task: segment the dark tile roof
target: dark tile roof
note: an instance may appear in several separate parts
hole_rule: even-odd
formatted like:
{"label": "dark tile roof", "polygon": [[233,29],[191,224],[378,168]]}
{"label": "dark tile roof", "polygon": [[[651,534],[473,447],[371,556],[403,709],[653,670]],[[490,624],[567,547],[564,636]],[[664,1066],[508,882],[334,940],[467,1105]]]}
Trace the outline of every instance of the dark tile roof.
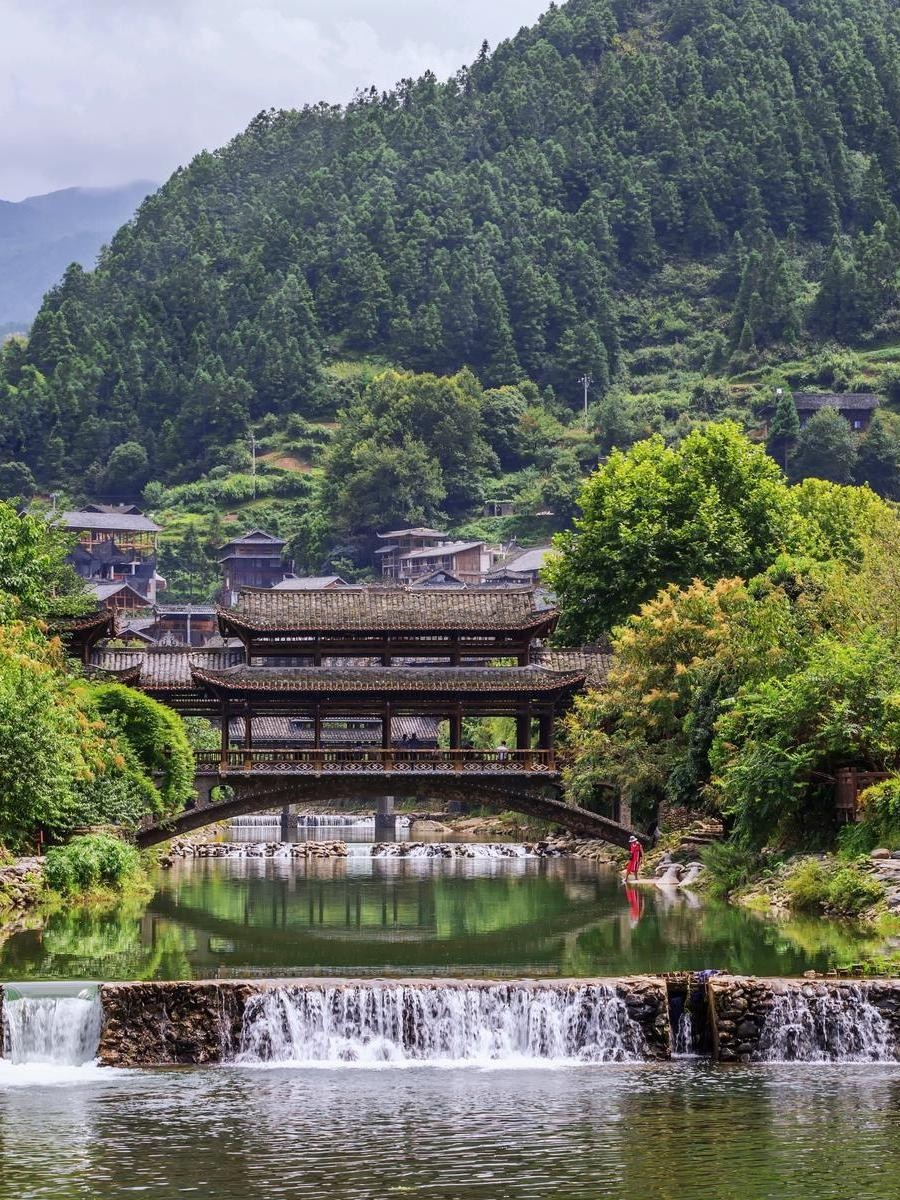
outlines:
{"label": "dark tile roof", "polygon": [[306,633],[346,631],[371,633],[407,632],[498,632],[523,630],[546,623],[554,618],[556,612],[536,610],[533,590],[425,590],[348,588],[315,592],[244,589],[235,609],[221,612],[224,624],[262,632],[281,630]]}
{"label": "dark tile roof", "polygon": [[111,636],[114,629],[114,614],[106,609],[94,609],[88,613],[76,616],[60,616],[47,618],[48,631],[53,635],[65,637],[76,633],[104,628],[108,629]]}
{"label": "dark tile roof", "polygon": [[137,681],[140,687],[149,690],[177,690],[193,688],[192,667],[199,666],[209,670],[224,670],[244,661],[243,649],[219,649],[176,647],[156,647],[124,649],[106,647],[95,650],[91,657],[91,666],[98,670],[115,674],[139,670]]}
{"label": "dark tile roof", "polygon": [[65,511],[50,519],[55,523],[72,530],[92,530],[132,532],[159,532],[161,527],[145,516],[125,513],[100,513],[85,511]]}
{"label": "dark tile roof", "polygon": [[880,397],[874,394],[852,393],[794,393],[794,400],[796,408],[800,411],[815,411],[828,407],[850,411],[870,411],[880,406],[881,402]]}
{"label": "dark tile roof", "polygon": [[445,532],[423,527],[405,529],[390,531],[376,535],[380,539],[385,539],[405,537],[429,537],[446,539],[448,535]]}
{"label": "dark tile roof", "polygon": [[589,686],[596,688],[604,685],[613,662],[612,654],[590,649],[545,649],[533,651],[531,664],[555,671],[564,672],[576,672],[584,675]]}
{"label": "dark tile roof", "polygon": [[192,668],[195,682],[234,691],[297,692],[312,694],[345,694],[438,693],[452,695],[475,692],[525,694],[554,693],[584,685],[584,675],[575,672],[559,673],[536,667],[508,668],[476,667],[415,667],[307,668],[272,668],[241,665],[225,670]]}

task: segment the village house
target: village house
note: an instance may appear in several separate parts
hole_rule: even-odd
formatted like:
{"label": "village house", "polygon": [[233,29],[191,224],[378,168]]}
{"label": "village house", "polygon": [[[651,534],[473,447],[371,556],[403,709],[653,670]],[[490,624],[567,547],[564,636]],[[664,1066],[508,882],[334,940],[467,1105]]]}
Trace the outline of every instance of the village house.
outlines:
{"label": "village house", "polygon": [[447,541],[448,533],[420,527],[392,531],[377,535],[378,539],[386,544],[375,551],[375,556],[380,564],[382,578],[388,580],[400,580],[400,561],[403,556],[415,551],[431,548]]}
{"label": "village house", "polygon": [[496,563],[497,553],[482,541],[442,542],[432,547],[414,550],[399,556],[399,582],[412,584],[422,577],[441,571],[447,572],[469,586],[480,583]]}
{"label": "village house", "polygon": [[881,401],[877,395],[865,393],[802,393],[794,393],[794,400],[801,426],[805,426],[815,413],[825,408],[835,408],[846,421],[854,432],[864,433],[869,427],[874,413],[880,405]]}
{"label": "village house", "polygon": [[[80,509],[52,515],[50,519],[58,526],[76,535],[76,542],[66,559],[81,577],[91,584],[126,584],[142,597],[144,606],[154,606],[159,591],[165,589],[165,580],[157,573],[158,536],[161,528],[134,506],[116,506],[93,504]],[[122,607],[129,601],[123,596]]]}
{"label": "village house", "polygon": [[253,529],[241,537],[233,539],[221,547],[218,552],[222,579],[220,593],[222,603],[227,606],[235,605],[242,587],[271,588],[293,576],[293,563],[284,556],[286,541],[259,529]]}

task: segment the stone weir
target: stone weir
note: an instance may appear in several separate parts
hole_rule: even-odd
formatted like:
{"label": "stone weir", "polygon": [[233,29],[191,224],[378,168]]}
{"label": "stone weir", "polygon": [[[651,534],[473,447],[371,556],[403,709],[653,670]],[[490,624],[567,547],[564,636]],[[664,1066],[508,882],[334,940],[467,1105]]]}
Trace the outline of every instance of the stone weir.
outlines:
{"label": "stone weir", "polygon": [[527,981],[298,979],[281,981],[151,982],[96,985],[66,984],[5,985],[0,1031],[0,1055],[14,1061],[99,1062],[105,1066],[134,1067],[236,1063],[330,1064],[404,1062],[458,1063],[544,1061],[594,1063],[657,1061],[685,1055],[708,1056],[722,1063],[781,1062],[900,1062],[900,980],[758,979],[707,973],[594,980]]}
{"label": "stone weir", "polygon": [[721,1062],[900,1062],[900,980],[764,979],[712,975],[706,984],[708,1024],[713,1058]]}
{"label": "stone weir", "polygon": [[100,990],[104,1019],[97,1055],[104,1065],[132,1067],[171,1064],[290,1062],[491,1061],[534,1059],[597,1062],[664,1060],[671,1055],[667,989],[663,979],[645,977],[603,981],[499,982],[453,980],[379,981],[294,980],[281,982],[145,983],[104,985]]}

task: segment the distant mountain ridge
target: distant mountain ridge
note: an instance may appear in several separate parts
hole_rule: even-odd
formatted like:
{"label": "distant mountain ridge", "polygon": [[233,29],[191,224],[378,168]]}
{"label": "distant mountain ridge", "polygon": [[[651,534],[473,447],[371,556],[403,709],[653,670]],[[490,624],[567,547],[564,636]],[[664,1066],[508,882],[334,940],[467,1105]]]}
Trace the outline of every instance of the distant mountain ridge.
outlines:
{"label": "distant mountain ridge", "polygon": [[0,326],[17,325],[23,329],[27,327],[40,307],[45,293],[58,281],[69,264],[74,261],[91,268],[100,249],[123,223],[131,219],[143,199],[156,189],[156,184],[145,179],[118,186],[98,188],[73,187],[27,198],[19,202],[0,201]]}

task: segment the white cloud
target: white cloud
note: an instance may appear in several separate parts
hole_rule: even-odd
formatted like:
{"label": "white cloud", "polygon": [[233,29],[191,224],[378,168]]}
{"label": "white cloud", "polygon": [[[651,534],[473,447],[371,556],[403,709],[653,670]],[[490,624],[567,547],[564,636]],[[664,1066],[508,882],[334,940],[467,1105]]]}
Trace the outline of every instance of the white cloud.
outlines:
{"label": "white cloud", "polygon": [[358,87],[386,87],[429,68],[443,78],[474,58],[484,38],[493,44],[534,20],[545,5],[539,0],[454,0],[167,0],[5,0],[0,31],[0,197],[10,199],[72,185],[104,185],[142,177],[161,180],[203,148],[213,148],[231,139],[261,109],[298,107],[309,101],[347,101]]}

